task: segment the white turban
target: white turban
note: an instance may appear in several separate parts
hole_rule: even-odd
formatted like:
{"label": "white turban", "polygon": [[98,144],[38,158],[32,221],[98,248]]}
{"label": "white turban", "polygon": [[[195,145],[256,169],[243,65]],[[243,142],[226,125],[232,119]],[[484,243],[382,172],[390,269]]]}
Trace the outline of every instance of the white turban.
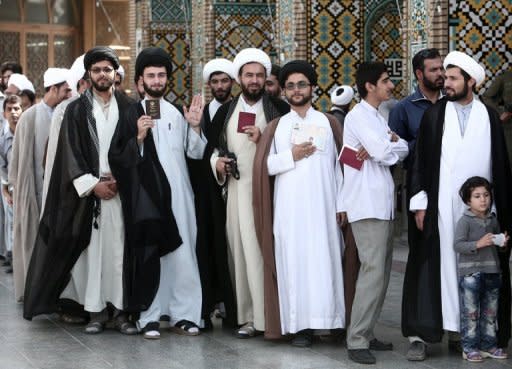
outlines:
{"label": "white turban", "polygon": [[77,92],[77,85],[80,79],[82,79],[85,73],[85,69],[83,61],[85,53],[76,59],[69,70],[69,72],[67,82],[72,91],[72,95],[74,96]]}
{"label": "white turban", "polygon": [[485,69],[476,61],[468,55],[462,52],[456,51],[452,51],[445,57],[443,65],[445,69],[449,65],[453,65],[459,67],[472,77],[476,82],[476,86],[478,86],[484,81],[485,77]]}
{"label": "white turban", "polygon": [[20,91],[25,90],[29,90],[35,94],[35,90],[33,85],[32,82],[30,82],[26,76],[22,74],[15,73],[10,76],[8,83],[8,85],[13,85],[17,87]]}
{"label": "white turban", "polygon": [[125,76],[125,71],[123,67],[121,66],[123,65],[119,65],[119,68],[117,70],[117,74],[119,74],[121,78],[121,81],[124,80]]}
{"label": "white turban", "polygon": [[212,73],[224,73],[228,75],[233,79],[235,79],[235,76],[233,72],[233,64],[230,60],[222,58],[216,58],[218,59],[213,59],[206,63],[203,69],[203,81],[208,82]]}
{"label": "white turban", "polygon": [[44,87],[46,88],[63,82],[67,82],[67,81],[69,74],[69,70],[64,68],[48,68],[45,72],[43,77],[44,83]]}
{"label": "white turban", "polygon": [[253,48],[247,48],[240,51],[235,57],[233,61],[233,72],[235,76],[236,81],[240,84],[239,77],[239,72],[242,67],[246,64],[251,63],[258,63],[264,66],[266,72],[266,76],[269,76],[271,73],[271,61],[268,55],[263,51],[259,49]]}
{"label": "white turban", "polygon": [[347,85],[343,85],[336,88],[332,91],[330,96],[332,104],[341,106],[349,104],[352,100],[354,95],[354,91],[352,87]]}

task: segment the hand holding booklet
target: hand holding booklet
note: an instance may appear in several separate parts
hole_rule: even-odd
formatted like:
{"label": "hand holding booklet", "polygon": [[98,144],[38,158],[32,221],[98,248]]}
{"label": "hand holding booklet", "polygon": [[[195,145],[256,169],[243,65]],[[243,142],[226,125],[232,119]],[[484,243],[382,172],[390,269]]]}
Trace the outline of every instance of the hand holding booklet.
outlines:
{"label": "hand holding booklet", "polygon": [[292,130],[291,139],[291,143],[296,145],[301,144],[305,142],[311,142],[315,146],[317,150],[324,151],[325,149],[327,137],[327,131],[325,127],[321,127],[313,124],[297,124]]}
{"label": "hand holding booklet", "polygon": [[344,164],[349,166],[357,170],[360,170],[364,162],[365,161],[357,159],[357,154],[359,150],[355,148],[348,145],[343,145],[343,146],[339,155],[338,159],[342,165],[343,164]]}

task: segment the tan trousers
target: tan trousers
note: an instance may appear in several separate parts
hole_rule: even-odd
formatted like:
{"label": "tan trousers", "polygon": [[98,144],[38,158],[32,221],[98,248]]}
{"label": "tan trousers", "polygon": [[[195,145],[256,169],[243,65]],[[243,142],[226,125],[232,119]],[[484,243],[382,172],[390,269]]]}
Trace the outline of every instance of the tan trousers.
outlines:
{"label": "tan trousers", "polygon": [[374,338],[373,330],[381,311],[389,282],[392,258],[392,246],[391,242],[392,232],[392,221],[373,219],[365,219],[351,223],[361,265],[356,285],[356,290],[352,310],[351,319],[347,334],[347,349],[368,349],[370,341]]}

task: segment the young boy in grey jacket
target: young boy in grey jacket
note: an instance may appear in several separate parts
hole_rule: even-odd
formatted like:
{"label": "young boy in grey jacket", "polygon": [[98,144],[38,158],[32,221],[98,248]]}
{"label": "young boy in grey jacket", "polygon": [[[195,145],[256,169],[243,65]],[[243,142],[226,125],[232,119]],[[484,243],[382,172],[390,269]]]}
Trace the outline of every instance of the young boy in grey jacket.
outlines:
{"label": "young boy in grey jacket", "polygon": [[501,234],[499,225],[495,215],[490,210],[492,203],[492,189],[490,183],[483,177],[471,177],[462,186],[459,192],[463,202],[469,206],[458,222],[456,228],[454,246],[455,251],[459,253],[458,267],[459,285],[461,304],[460,318],[463,358],[472,362],[479,362],[488,357],[499,359],[507,359],[507,353],[502,349],[497,347],[496,332],[496,317],[501,279],[499,261],[497,251],[499,247],[505,247],[509,237],[505,234]]}

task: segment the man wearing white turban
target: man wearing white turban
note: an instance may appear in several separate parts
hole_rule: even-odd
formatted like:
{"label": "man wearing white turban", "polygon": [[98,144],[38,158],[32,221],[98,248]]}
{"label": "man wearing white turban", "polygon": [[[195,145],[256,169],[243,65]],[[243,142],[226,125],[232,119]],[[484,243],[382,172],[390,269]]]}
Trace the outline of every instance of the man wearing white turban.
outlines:
{"label": "man wearing white turban", "polygon": [[[446,100],[442,99],[426,110],[422,118],[417,139],[414,160],[411,167],[410,210],[415,213],[415,223],[409,225],[410,250],[405,275],[402,308],[402,333],[411,340],[411,350],[423,355],[408,356],[408,360],[423,360],[425,356],[425,342],[440,342],[444,331],[458,332],[460,328],[459,296],[457,270],[457,257],[453,247],[455,224],[462,215],[465,207],[458,193],[463,182],[469,177],[480,176],[489,180],[494,185],[493,198],[501,231],[511,232],[512,218],[512,177],[503,132],[497,112],[481,103],[474,92],[485,78],[485,70],[472,58],[464,53],[453,51],[444,59]],[[498,316],[498,347],[506,348],[510,337],[510,279],[508,261],[510,250],[499,252],[503,283],[500,293]],[[460,351],[460,346],[453,341],[449,342],[450,346]]]}
{"label": "man wearing white turban", "polygon": [[59,104],[56,107],[52,116],[46,152],[44,178],[43,183],[42,204],[41,209],[44,209],[45,202],[54,161],[55,157],[60,130],[65,111],[69,104],[79,98],[84,91],[90,87],[90,83],[88,79],[84,65],[84,54],[76,58],[69,71],[67,81],[72,93],[72,97],[64,100]]}
{"label": "man wearing white turban", "polygon": [[[265,331],[264,291],[263,273],[264,267],[261,251],[256,235],[252,203],[252,193],[253,161],[259,139],[268,122],[288,112],[290,107],[283,101],[269,96],[265,93],[265,80],[271,72],[271,62],[269,56],[260,49],[248,48],[239,52],[233,60],[233,73],[242,90],[241,94],[233,99],[229,104],[224,104],[217,112],[212,124],[205,156],[210,158],[211,168],[219,185],[226,185],[228,191],[226,217],[226,231],[232,264],[231,270],[235,288],[238,323],[244,325],[236,332],[240,338],[253,337],[257,331]],[[236,156],[237,169],[233,164],[233,159],[227,158],[228,153]]]}
{"label": "man wearing white turban", "polygon": [[[219,304],[224,326],[233,325],[234,314],[231,309],[234,305],[234,300],[229,273],[227,253],[227,243],[224,228],[225,206],[221,193],[221,187],[217,184],[211,171],[209,158],[204,157],[199,160],[187,159],[191,184],[193,188],[197,222],[197,233],[196,252],[201,282],[202,298],[202,329],[209,329],[213,327],[210,316],[217,303],[224,302],[225,306]],[[212,121],[221,106],[231,100],[231,92],[234,79],[233,64],[229,59],[217,58],[211,60],[204,65],[203,72],[203,81],[210,90],[213,98],[204,108],[201,123],[202,130],[207,138],[212,127]]]}
{"label": "man wearing white turban", "polygon": [[17,301],[23,300],[25,281],[27,271],[38,228],[42,200],[45,148],[49,133],[52,115],[56,106],[68,96],[70,89],[67,80],[69,69],[55,68],[50,68],[43,74],[45,93],[41,101],[24,112],[17,125],[12,151],[12,159],[9,171],[9,184],[13,186],[14,219],[13,234],[13,260],[15,297]]}
{"label": "man wearing white turban", "polygon": [[332,107],[329,113],[335,116],[340,123],[343,128],[345,116],[348,112],[350,104],[354,96],[354,91],[352,87],[347,85],[343,85],[338,87],[337,87],[332,91],[330,96],[332,105]]}

